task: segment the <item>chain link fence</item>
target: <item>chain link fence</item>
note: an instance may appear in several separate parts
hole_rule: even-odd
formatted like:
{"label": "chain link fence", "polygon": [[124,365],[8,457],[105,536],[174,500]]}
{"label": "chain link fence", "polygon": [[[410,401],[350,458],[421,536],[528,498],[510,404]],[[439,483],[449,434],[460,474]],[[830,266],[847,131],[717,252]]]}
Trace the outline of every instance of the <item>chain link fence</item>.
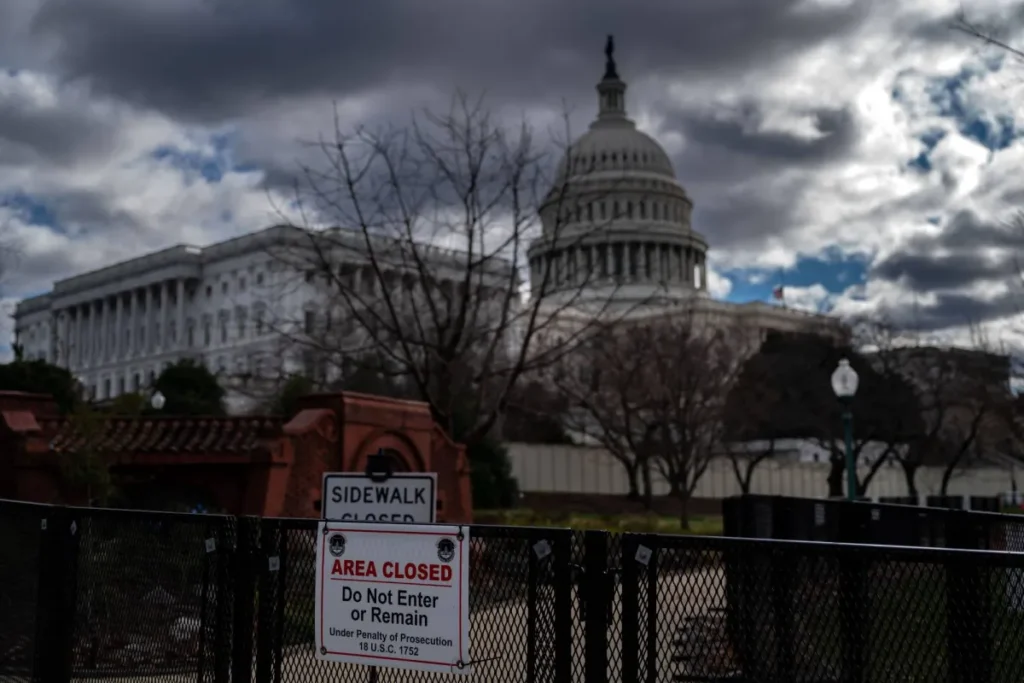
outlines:
{"label": "chain link fence", "polygon": [[433,682],[452,680],[537,683],[666,683],[680,681],[857,681],[885,683],[911,681],[1017,682],[1024,667],[1024,554],[993,550],[894,547],[783,540],[730,539],[487,526],[471,526],[470,633],[474,672],[464,677],[321,662],[314,652],[315,545],[318,521],[64,508],[0,502],[0,682],[91,680],[221,683],[304,683],[308,681]]}

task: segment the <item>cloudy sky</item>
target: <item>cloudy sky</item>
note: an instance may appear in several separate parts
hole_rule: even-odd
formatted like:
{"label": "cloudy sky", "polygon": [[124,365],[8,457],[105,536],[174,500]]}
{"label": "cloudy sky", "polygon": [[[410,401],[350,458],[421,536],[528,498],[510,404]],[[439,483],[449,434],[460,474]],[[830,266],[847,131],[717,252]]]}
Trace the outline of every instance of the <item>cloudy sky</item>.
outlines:
{"label": "cloudy sky", "polygon": [[276,219],[271,198],[305,153],[300,143],[330,129],[336,102],[345,125],[389,120],[425,103],[445,101],[455,89],[486,94],[492,107],[545,124],[567,106],[579,131],[596,111],[595,83],[603,71],[604,36],[614,32],[631,116],[669,150],[680,179],[695,200],[694,224],[712,243],[713,289],[730,300],[770,299],[773,285],[785,284],[787,305],[842,313],[878,311],[904,325],[957,337],[968,323],[986,325],[990,338],[1016,344],[1024,338],[1014,321],[1024,297],[1014,266],[1024,233],[1010,222],[1024,203],[1024,128],[1015,123],[1024,106],[1024,64],[948,28],[961,5],[974,22],[998,26],[1001,38],[1017,45],[1024,30],[1024,0],[432,0],[302,0],[11,0],[0,3],[0,235],[18,248],[0,283],[6,301],[47,290],[54,280],[178,242],[203,244],[264,227]]}

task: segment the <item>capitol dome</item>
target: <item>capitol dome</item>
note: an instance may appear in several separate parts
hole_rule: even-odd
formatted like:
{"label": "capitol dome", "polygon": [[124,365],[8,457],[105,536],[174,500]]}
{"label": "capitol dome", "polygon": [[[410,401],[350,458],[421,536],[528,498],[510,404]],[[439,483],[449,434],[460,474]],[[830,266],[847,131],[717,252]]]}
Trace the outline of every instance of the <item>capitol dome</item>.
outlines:
{"label": "capitol dome", "polygon": [[675,173],[667,153],[652,137],[636,129],[632,121],[624,118],[620,121],[595,121],[590,130],[573,143],[568,155],[562,159],[559,169],[557,182],[564,182],[567,166],[574,174],[586,174],[598,172],[619,173],[623,171],[643,172],[666,177],[675,180]]}
{"label": "capitol dome", "polygon": [[598,85],[599,112],[586,133],[570,145],[556,172],[555,180],[539,210],[543,234],[530,245],[531,284],[535,293],[567,305],[584,299],[626,304],[667,303],[706,294],[706,240],[691,228],[692,201],[677,180],[669,156],[655,139],[640,131],[626,113],[625,98],[626,85],[619,77],[609,36],[605,73]]}

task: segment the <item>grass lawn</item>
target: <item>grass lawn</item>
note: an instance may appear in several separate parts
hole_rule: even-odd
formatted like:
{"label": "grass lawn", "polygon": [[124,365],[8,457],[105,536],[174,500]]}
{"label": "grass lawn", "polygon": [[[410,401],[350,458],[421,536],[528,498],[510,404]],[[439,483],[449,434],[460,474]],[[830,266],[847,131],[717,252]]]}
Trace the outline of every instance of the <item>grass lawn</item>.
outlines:
{"label": "grass lawn", "polygon": [[526,509],[474,511],[474,521],[479,524],[518,526],[552,526],[583,530],[598,530],[672,534],[685,533],[701,535],[721,535],[723,530],[722,518],[718,516],[691,516],[689,530],[681,530],[679,518],[653,514],[647,515],[607,515],[576,513],[541,513]]}

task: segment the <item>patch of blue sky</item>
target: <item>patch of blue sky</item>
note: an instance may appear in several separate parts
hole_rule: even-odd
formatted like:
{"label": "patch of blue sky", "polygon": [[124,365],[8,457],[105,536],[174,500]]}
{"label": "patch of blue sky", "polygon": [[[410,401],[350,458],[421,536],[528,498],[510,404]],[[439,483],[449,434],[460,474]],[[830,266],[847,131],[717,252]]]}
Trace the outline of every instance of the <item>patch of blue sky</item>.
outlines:
{"label": "patch of blue sky", "polygon": [[732,281],[732,288],[726,299],[736,302],[771,299],[773,290],[776,286],[791,287],[807,287],[818,284],[822,285],[830,292],[839,293],[854,285],[864,282],[868,265],[867,257],[843,255],[836,250],[830,250],[820,257],[805,257],[798,259],[794,267],[784,270],[741,269],[726,271],[721,273]]}
{"label": "patch of blue sky", "polygon": [[151,154],[154,158],[171,164],[176,168],[201,175],[207,182],[218,183],[227,172],[251,172],[259,169],[255,164],[237,162],[234,152],[238,134],[228,128],[208,135],[209,152],[186,151],[174,146],[167,145],[156,148]]}
{"label": "patch of blue sky", "polygon": [[59,229],[58,218],[52,209],[40,198],[18,191],[4,195],[0,195],[0,206],[12,212],[27,224]]}

